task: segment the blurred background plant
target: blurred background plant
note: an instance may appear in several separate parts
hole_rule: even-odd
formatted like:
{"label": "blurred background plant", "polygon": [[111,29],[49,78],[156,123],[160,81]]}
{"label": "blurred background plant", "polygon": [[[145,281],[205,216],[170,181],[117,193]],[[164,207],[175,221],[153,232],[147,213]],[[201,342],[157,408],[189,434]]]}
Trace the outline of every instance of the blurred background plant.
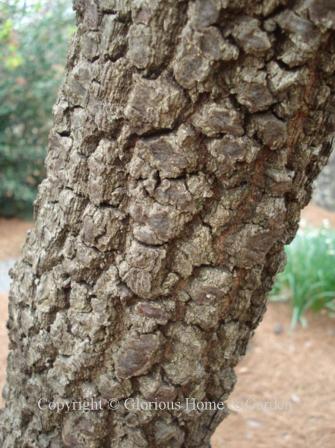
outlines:
{"label": "blurred background plant", "polygon": [[324,309],[329,310],[331,314],[335,313],[335,230],[324,226],[320,229],[316,228],[301,228],[292,243],[286,247],[287,263],[284,271],[278,275],[277,279],[271,294],[272,300],[280,301],[291,300],[293,308],[291,327],[295,327],[299,321],[302,325],[306,325],[306,320],[304,316],[307,310],[318,311]]}
{"label": "blurred background plant", "polygon": [[71,2],[64,0],[37,1],[33,0],[0,0],[0,212],[1,216],[31,216],[32,204],[35,197],[37,186],[44,175],[44,162],[48,134],[51,123],[51,111],[63,73],[68,42],[75,29]]}

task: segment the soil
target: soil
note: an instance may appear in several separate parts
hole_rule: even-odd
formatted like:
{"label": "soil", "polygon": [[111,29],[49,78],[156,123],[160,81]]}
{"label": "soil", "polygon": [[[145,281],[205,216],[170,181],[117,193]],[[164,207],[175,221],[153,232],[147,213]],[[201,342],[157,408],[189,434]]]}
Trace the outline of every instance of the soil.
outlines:
{"label": "soil", "polygon": [[24,221],[17,219],[8,219],[0,218],[0,260],[6,260],[10,259],[17,258],[19,255],[26,236],[27,231],[34,225],[30,222]]}
{"label": "soil", "polygon": [[231,416],[224,420],[212,438],[212,448],[282,448],[286,447],[303,448],[309,447],[318,448],[335,448],[335,402],[334,398],[335,382],[334,370],[335,366],[334,350],[335,342],[335,320],[323,315],[308,315],[308,328],[298,328],[292,332],[290,328],[291,309],[287,304],[277,303],[270,303],[264,319],[258,328],[249,346],[248,353],[236,369],[238,381],[234,390],[228,401],[229,406],[232,410]]}
{"label": "soil", "polygon": [[[212,448],[254,448],[285,447],[304,448],[308,446],[315,448],[335,448],[335,402],[334,398],[335,382],[335,359],[333,355],[335,342],[335,320],[324,314],[308,315],[308,326],[290,331],[291,307],[284,303],[270,303],[264,319],[250,343],[247,353],[236,369],[238,382],[228,402],[232,414],[218,428],[212,439]],[[0,219],[0,261],[12,259],[18,256],[27,231],[32,224],[16,220],[9,220]],[[7,315],[7,294],[0,294],[0,388],[3,385],[7,352],[7,337],[5,326]],[[335,227],[335,214],[312,205],[307,207],[301,214],[307,225],[318,226],[325,224]]]}
{"label": "soil", "polygon": [[[302,211],[301,216],[304,225],[315,227],[326,226],[330,226],[335,228],[335,213],[322,208],[317,206],[313,204],[308,206]],[[334,445],[335,447],[335,442]]]}

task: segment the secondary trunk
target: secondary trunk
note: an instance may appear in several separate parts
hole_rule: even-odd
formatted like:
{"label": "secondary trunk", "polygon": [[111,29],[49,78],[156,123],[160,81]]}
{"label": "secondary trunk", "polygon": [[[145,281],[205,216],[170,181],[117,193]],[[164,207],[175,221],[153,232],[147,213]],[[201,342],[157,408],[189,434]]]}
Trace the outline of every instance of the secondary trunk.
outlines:
{"label": "secondary trunk", "polygon": [[[312,181],[330,153],[329,137],[334,125],[335,11],[333,0],[286,1],[282,0],[200,0],[196,1],[158,0],[76,0],[78,29],[69,53],[66,78],[55,107],[47,163],[48,174],[40,189],[36,205],[36,226],[27,238],[22,257],[12,272],[9,322],[10,350],[4,396],[7,404],[1,415],[2,448],[111,447],[115,448],[152,447],[204,447],[227,410],[157,409],[127,409],[147,402],[184,404],[187,397],[216,403],[226,400],[235,383],[234,369],[264,311],[266,294],[284,261],[283,246],[293,238],[298,226],[300,210],[309,201]],[[72,402],[93,400],[102,405],[102,410],[82,412]],[[66,402],[73,410],[60,409]]]}
{"label": "secondary trunk", "polygon": [[335,181],[334,177],[335,167],[335,152],[333,152],[329,160],[327,165],[315,183],[315,187],[313,197],[313,201],[320,206],[325,208],[331,211],[335,212]]}

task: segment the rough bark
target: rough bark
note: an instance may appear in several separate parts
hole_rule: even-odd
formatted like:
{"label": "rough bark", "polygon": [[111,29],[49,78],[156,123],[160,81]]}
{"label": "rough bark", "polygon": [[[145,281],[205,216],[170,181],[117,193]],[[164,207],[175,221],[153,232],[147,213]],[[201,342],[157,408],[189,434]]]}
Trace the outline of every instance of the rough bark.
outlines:
{"label": "rough bark", "polygon": [[168,402],[192,397],[204,401],[225,401],[235,383],[234,369],[265,309],[266,294],[284,261],[283,246],[293,238],[298,226],[300,209],[309,201],[313,179],[327,159],[331,147],[329,139],[334,126],[335,10],[333,0],[196,0],[76,0],[78,29],[69,53],[67,75],[55,108],[47,162],[48,174],[40,189],[36,205],[36,227],[27,238],[22,257],[12,272],[9,321],[10,349],[4,398],[8,401],[1,417],[2,448],[47,447],[123,448],[144,447],[204,447],[226,411],[187,412],[179,410],[126,411],[123,406],[112,412],[107,408],[97,412],[53,412],[37,408],[39,398],[56,401],[117,398],[122,403],[127,397]]}

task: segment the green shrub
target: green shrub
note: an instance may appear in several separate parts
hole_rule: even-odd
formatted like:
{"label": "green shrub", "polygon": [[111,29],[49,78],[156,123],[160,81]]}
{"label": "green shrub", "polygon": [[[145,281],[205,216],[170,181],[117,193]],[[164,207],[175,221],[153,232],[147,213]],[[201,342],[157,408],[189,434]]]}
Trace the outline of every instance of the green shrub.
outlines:
{"label": "green shrub", "polygon": [[333,312],[335,309],[335,231],[332,229],[323,228],[321,229],[313,229],[299,230],[298,234],[291,244],[286,248],[287,258],[287,264],[284,271],[278,275],[277,279],[271,294],[272,300],[291,300],[293,307],[292,324],[293,328],[298,322],[305,324],[304,313],[308,310],[318,311],[325,308]]}
{"label": "green shrub", "polygon": [[51,111],[63,71],[65,60],[67,43],[73,31],[73,15],[68,0],[55,0],[51,2],[9,0],[5,2],[0,2],[0,216],[10,216],[31,213],[32,205],[36,192],[36,188],[44,175],[44,161],[48,134],[51,123]]}

